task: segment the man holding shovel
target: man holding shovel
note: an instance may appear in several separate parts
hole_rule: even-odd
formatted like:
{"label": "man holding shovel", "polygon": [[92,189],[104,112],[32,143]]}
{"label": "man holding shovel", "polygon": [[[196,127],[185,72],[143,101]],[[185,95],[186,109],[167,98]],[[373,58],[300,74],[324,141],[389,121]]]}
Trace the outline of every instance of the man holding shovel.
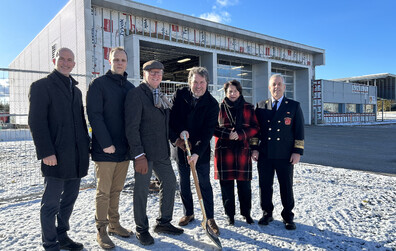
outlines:
{"label": "man holding shovel", "polygon": [[[181,196],[184,208],[184,215],[179,222],[179,226],[184,226],[194,220],[194,211],[190,180],[191,171],[189,165],[193,164],[196,168],[198,176],[200,189],[202,193],[204,207],[206,212],[207,219],[207,224],[216,235],[220,234],[219,229],[214,219],[214,212],[213,193],[210,181],[210,153],[211,155],[210,141],[214,133],[217,122],[219,107],[218,103],[215,98],[211,95],[207,89],[209,81],[209,74],[206,68],[202,67],[195,67],[190,70],[188,78],[189,87],[185,87],[176,91],[173,98],[173,106],[170,115],[170,140],[177,148],[177,152],[175,158],[179,168]],[[191,157],[187,160],[187,156],[183,139],[184,134],[191,144]]]}

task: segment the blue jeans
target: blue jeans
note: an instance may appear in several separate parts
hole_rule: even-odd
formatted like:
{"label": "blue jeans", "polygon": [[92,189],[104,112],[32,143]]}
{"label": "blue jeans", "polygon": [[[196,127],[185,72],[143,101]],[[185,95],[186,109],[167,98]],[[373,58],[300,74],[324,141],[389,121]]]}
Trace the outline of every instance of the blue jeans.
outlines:
{"label": "blue jeans", "polygon": [[[70,228],[69,223],[69,219],[72,213],[75,202],[78,196],[81,179],[69,179],[65,180],[51,177],[45,177],[44,184],[44,192],[42,197],[40,213],[40,219],[42,231],[42,239],[44,250],[59,250],[59,244],[58,240],[61,240],[67,237],[67,232]],[[55,223],[57,220],[57,227]]]}
{"label": "blue jeans", "polygon": [[[214,218],[214,211],[213,194],[212,187],[210,181],[210,163],[204,163],[206,164],[197,165],[196,168],[200,187],[201,191],[206,214],[208,219]],[[193,215],[194,213],[193,199],[192,197],[190,177],[191,175],[191,168],[187,165],[179,165],[178,166],[180,178],[180,184],[181,196],[184,208],[184,214],[188,216]]]}

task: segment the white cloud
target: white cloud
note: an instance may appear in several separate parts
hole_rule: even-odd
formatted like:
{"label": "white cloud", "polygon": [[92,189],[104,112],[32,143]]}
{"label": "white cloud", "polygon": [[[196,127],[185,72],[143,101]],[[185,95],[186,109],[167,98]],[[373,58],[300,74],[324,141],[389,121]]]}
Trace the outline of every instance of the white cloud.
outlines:
{"label": "white cloud", "polygon": [[239,2],[239,0],[216,0],[215,4],[212,7],[212,12],[203,13],[198,17],[211,21],[221,23],[230,23],[231,21],[231,15],[230,13],[226,11],[222,11],[222,9],[227,7],[230,6],[237,5]]}
{"label": "white cloud", "polygon": [[211,21],[221,23],[227,23],[231,22],[231,16],[227,11],[223,11],[219,13],[213,12],[201,14],[200,17],[201,18]]}
{"label": "white cloud", "polygon": [[221,6],[224,7],[230,6],[238,4],[239,1],[237,0],[216,0],[216,3]]}

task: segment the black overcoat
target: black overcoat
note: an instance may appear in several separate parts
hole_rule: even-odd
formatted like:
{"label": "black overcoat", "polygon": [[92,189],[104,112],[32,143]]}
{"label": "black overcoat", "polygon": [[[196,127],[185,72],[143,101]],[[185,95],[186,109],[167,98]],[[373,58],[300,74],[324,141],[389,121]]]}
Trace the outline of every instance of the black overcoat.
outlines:
{"label": "black overcoat", "polygon": [[43,176],[67,179],[84,177],[87,173],[89,164],[89,143],[90,141],[85,120],[81,92],[76,86],[77,82],[72,78],[73,90],[73,95],[66,86],[59,73],[54,70],[50,75],[31,84],[29,95],[30,104],[28,122],[36,149],[38,160],[52,155],[56,155],[58,164],[55,166],[46,166],[42,160],[41,168]]}
{"label": "black overcoat", "polygon": [[[173,106],[170,115],[170,140],[173,144],[179,136],[181,132],[185,130],[189,132],[189,140],[192,145],[191,153],[199,155],[197,165],[209,163],[211,154],[210,141],[214,133],[217,122],[219,110],[219,105],[217,101],[208,91],[200,98],[195,106],[192,105],[193,97],[189,87],[185,87],[177,90],[173,97]],[[182,165],[186,165],[186,157],[185,153],[179,147],[174,155],[174,157],[177,163]]]}
{"label": "black overcoat", "polygon": [[158,108],[154,106],[153,97],[153,93],[143,81],[138,87],[134,88],[129,91],[125,100],[125,121],[126,135],[129,143],[131,156],[133,158],[140,154],[145,153],[148,161],[157,161],[169,158],[170,150],[168,139],[169,131],[169,109]]}

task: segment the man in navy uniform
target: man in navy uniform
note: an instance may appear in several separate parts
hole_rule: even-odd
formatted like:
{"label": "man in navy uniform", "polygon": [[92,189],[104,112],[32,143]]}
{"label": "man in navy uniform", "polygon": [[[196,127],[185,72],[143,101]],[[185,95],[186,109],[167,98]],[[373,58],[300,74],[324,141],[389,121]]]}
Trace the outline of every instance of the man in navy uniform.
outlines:
{"label": "man in navy uniform", "polygon": [[304,149],[304,120],[302,111],[299,102],[284,97],[285,87],[283,76],[276,74],[271,76],[269,83],[269,89],[272,97],[258,103],[256,107],[256,115],[259,123],[260,129],[258,136],[260,144],[254,147],[252,155],[253,160],[258,161],[259,180],[261,207],[263,211],[263,217],[259,220],[259,224],[263,225],[267,225],[274,219],[272,214],[274,207],[272,200],[274,175],[276,171],[279,183],[283,210],[281,213],[286,229],[291,230],[297,229],[294,220],[294,214],[292,211],[294,207],[293,187],[293,166],[299,162]]}

